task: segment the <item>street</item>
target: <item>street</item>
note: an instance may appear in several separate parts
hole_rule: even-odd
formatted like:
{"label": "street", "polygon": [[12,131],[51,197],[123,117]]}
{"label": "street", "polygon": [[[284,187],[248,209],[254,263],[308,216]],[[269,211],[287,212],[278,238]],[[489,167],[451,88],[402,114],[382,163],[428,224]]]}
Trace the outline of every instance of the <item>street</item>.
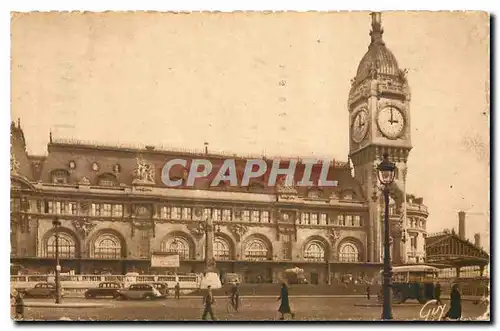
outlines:
{"label": "street", "polygon": [[[107,299],[91,300],[65,298],[64,303],[77,305],[94,303],[107,305],[103,307],[81,308],[25,307],[25,320],[71,320],[94,321],[175,321],[200,320],[203,309],[200,297],[152,301],[119,301]],[[291,305],[296,315],[294,320],[311,321],[356,320],[379,320],[382,309],[377,303],[376,299],[368,300],[361,298],[291,298]],[[277,319],[278,303],[274,297],[258,298],[247,297],[242,299],[242,310],[237,313],[227,313],[227,299],[223,298],[217,299],[214,310],[217,319],[223,321],[244,321],[273,320]],[[395,320],[421,320],[420,315],[421,305],[415,302],[410,302],[403,305],[394,305],[393,316]],[[475,318],[483,314],[486,310],[484,306],[476,305],[469,301],[463,301],[462,305],[463,319]],[[48,299],[27,299],[26,303],[54,302]],[[447,299],[442,302],[448,305]]]}

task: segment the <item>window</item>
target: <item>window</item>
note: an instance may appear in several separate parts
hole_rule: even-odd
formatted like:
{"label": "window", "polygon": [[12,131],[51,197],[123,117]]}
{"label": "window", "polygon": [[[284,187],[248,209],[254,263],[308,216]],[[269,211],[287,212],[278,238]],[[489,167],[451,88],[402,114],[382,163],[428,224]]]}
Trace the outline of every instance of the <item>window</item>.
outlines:
{"label": "window", "polygon": [[351,215],[346,215],[345,218],[345,224],[343,225],[348,226],[354,226],[353,221],[353,216]]}
{"label": "window", "polygon": [[248,222],[250,219],[250,211],[246,210],[244,210],[242,216],[242,220],[246,222]]}
{"label": "window", "polygon": [[355,215],[354,218],[354,226],[362,226],[361,222],[361,218],[360,215]]}
{"label": "window", "polygon": [[268,211],[262,211],[261,214],[261,222],[264,223],[268,223],[270,222],[269,213]]}
{"label": "window", "polygon": [[76,215],[77,213],[77,204],[74,202],[65,202],[64,205],[64,213],[70,215]]}
{"label": "window", "polygon": [[[64,258],[76,258],[76,245],[74,239],[68,234],[63,232],[59,232],[58,237],[58,246],[59,257]],[[47,257],[55,257],[56,247],[56,239],[55,234],[48,239],[47,244]]]}
{"label": "window", "polygon": [[230,258],[230,252],[229,245],[226,240],[223,239],[218,237],[214,241],[214,256],[216,260],[229,260]]}
{"label": "window", "polygon": [[50,214],[62,214],[62,206],[61,202],[57,202],[49,201],[47,202],[48,210],[47,212]]}
{"label": "window", "polygon": [[160,218],[163,219],[167,219],[168,217],[168,208],[164,206],[165,207],[161,207],[160,212]]}
{"label": "window", "polygon": [[101,216],[111,216],[112,209],[111,204],[104,204],[102,205]]}
{"label": "window", "polygon": [[344,215],[338,215],[337,218],[337,222],[338,224],[336,225],[345,226],[345,220]]}
{"label": "window", "polygon": [[417,248],[417,237],[415,236],[411,236],[410,238],[411,244],[411,248],[412,250],[416,250]]}
{"label": "window", "polygon": [[327,225],[327,215],[325,213],[321,213],[320,216],[320,224],[323,225]]}
{"label": "window", "polygon": [[51,176],[53,185],[54,184],[67,184],[68,182],[69,173],[65,170],[63,169],[60,169],[52,171]]}
{"label": "window", "polygon": [[114,217],[122,217],[123,215],[123,205],[121,204],[115,204],[114,206],[113,204],[113,208],[112,212]]}
{"label": "window", "polygon": [[359,253],[357,248],[355,244],[350,243],[346,243],[341,246],[340,251],[339,258],[340,262],[358,262],[359,260]]}
{"label": "window", "polygon": [[205,220],[211,217],[211,209],[209,208],[205,208],[203,211],[203,219]]}
{"label": "window", "polygon": [[252,260],[266,260],[268,257],[268,249],[266,244],[260,239],[254,238],[249,241],[245,247],[244,256],[245,254],[245,259]]}
{"label": "window", "polygon": [[91,216],[100,216],[101,214],[101,205],[99,204],[92,203]]}
{"label": "window", "polygon": [[191,220],[192,215],[192,211],[191,208],[185,207],[186,208],[182,208],[182,219],[189,220]]}
{"label": "window", "polygon": [[312,241],[306,245],[304,252],[304,258],[308,260],[317,261],[325,261],[325,250],[323,244],[317,241]]}
{"label": "window", "polygon": [[11,201],[11,212],[20,211],[20,200],[18,199],[13,199],[13,198],[9,201]]}
{"label": "window", "polygon": [[220,221],[221,219],[221,210],[219,209],[213,209],[213,219],[216,221]]}
{"label": "window", "polygon": [[309,213],[302,213],[302,217],[301,222],[302,220],[301,224],[309,224]]}
{"label": "window", "polygon": [[115,235],[109,234],[103,234],[96,239],[94,243],[94,258],[109,259],[120,259],[122,254],[121,253],[121,244],[119,239]]}
{"label": "window", "polygon": [[229,209],[224,209],[222,212],[222,217],[223,221],[231,221],[231,210]]}
{"label": "window", "polygon": [[314,225],[318,225],[318,214],[314,213],[313,214],[312,212],[311,217],[310,223]]}
{"label": "window", "polygon": [[179,207],[172,207],[171,210],[171,218],[174,219],[180,219],[181,217],[181,208]]}
{"label": "window", "polygon": [[188,260],[190,257],[190,248],[189,244],[185,238],[178,236],[177,236],[162,242],[161,245],[161,251],[163,252],[178,253],[181,260]]}
{"label": "window", "polygon": [[259,220],[259,213],[260,215],[259,211],[253,210],[255,211],[252,211],[251,217],[251,221],[254,222],[259,222],[260,218]]}

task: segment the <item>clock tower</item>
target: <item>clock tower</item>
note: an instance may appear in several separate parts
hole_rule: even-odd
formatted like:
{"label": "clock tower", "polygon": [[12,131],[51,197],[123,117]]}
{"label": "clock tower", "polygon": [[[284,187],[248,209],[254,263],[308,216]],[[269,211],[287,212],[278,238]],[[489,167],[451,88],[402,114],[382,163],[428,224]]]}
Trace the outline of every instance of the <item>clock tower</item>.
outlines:
{"label": "clock tower", "polygon": [[349,155],[354,167],[355,177],[361,184],[369,203],[370,221],[368,226],[367,247],[369,262],[380,262],[382,258],[384,202],[380,193],[376,167],[382,160],[383,154],[388,153],[390,161],[395,163],[397,167],[395,181],[391,188],[391,200],[394,204],[390,214],[391,229],[393,238],[393,253],[392,257],[395,264],[403,263],[402,258],[405,254],[401,250],[405,248],[400,241],[405,222],[406,183],[407,159],[412,146],[410,136],[410,100],[411,96],[405,70],[401,70],[394,55],[386,46],[382,38],[383,32],[381,21],[381,13],[372,13],[371,32],[371,42],[366,53],[359,64],[356,76],[351,82],[348,104],[350,130]]}

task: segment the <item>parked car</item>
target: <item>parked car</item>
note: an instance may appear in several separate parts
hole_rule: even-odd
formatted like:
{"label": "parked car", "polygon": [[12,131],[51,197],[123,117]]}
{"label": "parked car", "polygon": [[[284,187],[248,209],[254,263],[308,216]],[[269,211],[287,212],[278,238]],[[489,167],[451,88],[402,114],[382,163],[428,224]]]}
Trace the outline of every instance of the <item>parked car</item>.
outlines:
{"label": "parked car", "polygon": [[161,298],[161,294],[153,285],[145,283],[136,283],[130,285],[129,289],[123,289],[119,291],[118,299],[125,300],[148,300]]}
{"label": "parked car", "polygon": [[123,284],[122,284],[118,282],[102,282],[100,283],[99,283],[97,288],[93,288],[89,289],[85,292],[85,298],[89,299],[93,298],[102,297],[109,297],[118,298],[120,289],[123,289]]}
{"label": "parked car", "polygon": [[169,290],[168,285],[167,283],[159,282],[151,283],[151,284],[159,293],[160,291],[161,298],[167,298],[169,294]]}
{"label": "parked car", "polygon": [[[24,296],[26,297],[37,298],[55,298],[56,296],[56,287],[55,283],[43,282],[36,284],[35,287],[24,291]],[[65,296],[64,295],[64,290],[61,286],[61,297]]]}

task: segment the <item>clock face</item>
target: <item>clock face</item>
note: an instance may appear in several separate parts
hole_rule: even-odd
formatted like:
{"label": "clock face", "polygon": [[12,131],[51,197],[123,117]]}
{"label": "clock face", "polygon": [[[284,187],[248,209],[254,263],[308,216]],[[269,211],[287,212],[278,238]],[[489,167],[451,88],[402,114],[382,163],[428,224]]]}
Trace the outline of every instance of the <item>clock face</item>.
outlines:
{"label": "clock face", "polygon": [[382,109],[379,113],[377,121],[379,128],[384,136],[390,139],[397,139],[402,133],[405,126],[405,119],[401,111],[393,106],[389,106]]}
{"label": "clock face", "polygon": [[369,119],[368,118],[368,113],[364,110],[360,110],[362,111],[357,112],[354,118],[352,125],[352,139],[357,143],[361,142],[364,138],[365,137],[368,130]]}

